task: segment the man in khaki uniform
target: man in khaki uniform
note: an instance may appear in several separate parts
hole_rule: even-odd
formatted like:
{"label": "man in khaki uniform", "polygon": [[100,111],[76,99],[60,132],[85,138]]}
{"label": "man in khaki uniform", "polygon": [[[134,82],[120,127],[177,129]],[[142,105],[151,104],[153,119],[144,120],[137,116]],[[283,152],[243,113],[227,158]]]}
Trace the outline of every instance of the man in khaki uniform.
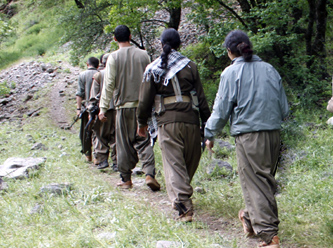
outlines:
{"label": "man in khaki uniform", "polygon": [[[86,63],[88,68],[85,72],[80,73],[78,81],[78,88],[76,93],[77,109],[77,115],[79,115],[83,106],[84,106],[84,102],[88,102],[90,98],[90,92],[92,84],[93,79],[93,75],[98,71],[97,69],[99,65],[99,60],[94,57],[90,57]],[[87,161],[92,161],[92,142],[91,137],[86,137],[85,127],[88,122],[89,116],[88,112],[85,111],[82,116],[81,121],[80,133],[80,137],[82,148],[81,153],[85,154]]]}
{"label": "man in khaki uniform", "polygon": [[118,168],[122,181],[116,185],[125,189],[132,188],[132,183],[131,178],[132,170],[136,165],[139,159],[142,163],[143,170],[146,175],[146,183],[153,191],[161,189],[155,178],[155,163],[153,149],[150,143],[150,138],[139,137],[136,132],[137,128],[137,124],[136,111],[138,103],[139,91],[142,79],[143,73],[146,67],[151,62],[146,51],[134,47],[130,45],[130,40],[131,36],[129,28],[124,25],[120,25],[115,28],[114,38],[118,43],[119,49],[109,55],[105,70],[104,81],[100,102],[100,110],[99,119],[106,122],[106,114],[110,100],[114,96],[114,102],[117,112],[116,123],[117,158]]}
{"label": "man in khaki uniform", "polygon": [[[93,132],[93,145],[94,149],[93,153],[94,157],[94,163],[98,169],[103,169],[109,167],[108,159],[109,155],[109,151],[111,147],[111,158],[113,163],[112,168],[117,171],[116,147],[115,138],[115,125],[116,111],[113,102],[113,98],[112,98],[108,109],[106,113],[107,120],[106,122],[102,122],[97,118],[94,125]],[[90,106],[98,106],[101,92],[103,87],[105,67],[109,53],[101,55],[99,71],[93,77],[93,81],[90,93]]]}

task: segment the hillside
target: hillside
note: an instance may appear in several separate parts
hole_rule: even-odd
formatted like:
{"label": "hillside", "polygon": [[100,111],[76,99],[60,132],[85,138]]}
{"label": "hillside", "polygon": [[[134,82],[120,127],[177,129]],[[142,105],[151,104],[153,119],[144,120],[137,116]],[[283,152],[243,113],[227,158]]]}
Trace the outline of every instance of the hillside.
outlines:
{"label": "hillside", "polygon": [[[233,137],[229,135],[228,126],[223,132],[215,154],[203,153],[199,168],[193,180],[195,215],[193,224],[183,224],[175,221],[176,213],[172,209],[166,193],[162,165],[161,152],[157,143],[154,148],[158,173],[157,178],[162,186],[161,192],[152,192],[144,185],[144,178],[138,170],[134,176],[134,189],[127,191],[120,190],[114,187],[120,176],[110,169],[99,171],[81,155],[78,135],[79,123],[74,124],[70,130],[66,129],[72,122],[75,115],[75,93],[78,75],[86,58],[93,55],[98,56],[102,51],[95,51],[79,58],[81,67],[72,65],[70,43],[58,43],[62,32],[57,24],[59,6],[47,8],[38,1],[11,1],[20,11],[13,17],[18,23],[17,35],[8,41],[8,50],[1,50],[0,79],[0,164],[13,157],[26,158],[46,158],[45,162],[34,170],[29,171],[29,177],[19,180],[1,177],[0,198],[0,247],[162,247],[162,241],[174,242],[174,247],[204,248],[209,247],[241,248],[256,247],[259,241],[256,237],[249,239],[242,234],[242,227],[237,217],[238,211],[244,205],[238,176]],[[302,108],[299,99],[291,89],[287,89],[290,103],[291,113],[287,121],[283,124],[282,135],[281,157],[277,174],[278,186],[277,198],[281,223],[279,235],[283,248],[309,247],[333,247],[333,171],[331,138],[333,128],[325,122],[332,115],[324,109],[312,109]],[[205,88],[211,96],[215,96],[216,88],[211,86]],[[59,192],[50,190],[53,184],[64,186]],[[203,46],[186,52],[196,52],[207,49]],[[229,164],[228,168],[219,167],[219,162]],[[219,77],[219,72],[214,70],[214,77]],[[67,8],[69,1],[62,1]],[[201,73],[211,74],[203,69]]]}

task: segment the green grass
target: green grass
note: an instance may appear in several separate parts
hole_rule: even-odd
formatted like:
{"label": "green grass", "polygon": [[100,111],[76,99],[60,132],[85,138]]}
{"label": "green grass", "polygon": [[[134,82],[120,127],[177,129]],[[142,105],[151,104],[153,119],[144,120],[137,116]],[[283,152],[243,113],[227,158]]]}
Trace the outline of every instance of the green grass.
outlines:
{"label": "green grass", "polygon": [[[208,232],[204,224],[199,222],[188,225],[178,223],[166,216],[137,195],[137,199],[133,201],[133,193],[125,194],[118,190],[105,179],[108,175],[92,169],[84,160],[79,152],[80,146],[77,135],[60,129],[53,125],[47,115],[47,110],[43,109],[41,116],[26,120],[22,126],[18,123],[2,124],[0,128],[0,164],[8,157],[47,157],[46,163],[39,171],[32,173],[32,177],[25,180],[6,180],[9,186],[7,191],[1,193],[0,208],[0,247],[111,247],[155,247],[158,240],[169,240],[183,243],[185,247],[206,247],[218,243],[230,247],[237,247],[237,241],[227,241]],[[281,133],[286,147],[277,176],[279,184],[279,192],[277,196],[280,220],[280,236],[283,244],[299,247],[331,247],[333,240],[332,217],[332,179],[333,175],[330,136],[333,129],[324,125],[324,119],[311,118],[311,125],[303,113],[302,123],[297,120],[287,122],[284,127],[289,130]],[[243,207],[242,193],[237,173],[217,173],[212,176],[207,174],[206,168],[210,161],[209,154],[205,150],[201,163],[192,183],[193,187],[199,186],[205,189],[205,194],[193,193],[194,204],[198,213],[209,213],[214,216],[235,220],[239,209]],[[51,183],[66,183],[73,183],[73,189],[60,196],[40,193],[40,188]],[[221,150],[216,153],[222,155],[236,170],[237,164],[234,151]],[[161,154],[157,144],[155,147],[157,168],[160,172],[158,178],[164,188]],[[26,138],[28,134],[32,136],[35,142],[42,142],[49,150],[31,150],[32,143]],[[115,236],[111,240],[99,239],[97,234],[110,232]],[[39,204],[41,212],[32,214],[31,210]],[[232,144],[234,138],[227,138]]]}

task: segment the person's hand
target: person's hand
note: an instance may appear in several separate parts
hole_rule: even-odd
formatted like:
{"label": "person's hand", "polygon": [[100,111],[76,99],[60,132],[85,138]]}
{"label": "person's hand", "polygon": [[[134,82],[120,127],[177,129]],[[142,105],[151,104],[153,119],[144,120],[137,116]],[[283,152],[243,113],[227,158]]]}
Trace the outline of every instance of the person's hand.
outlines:
{"label": "person's hand", "polygon": [[215,153],[212,149],[214,146],[214,141],[211,141],[207,139],[205,143],[207,148],[211,153]]}
{"label": "person's hand", "polygon": [[138,135],[142,137],[147,137],[147,131],[148,133],[147,129],[148,131],[148,127],[147,125],[145,126],[139,127],[138,125],[137,131]]}
{"label": "person's hand", "polygon": [[98,116],[100,121],[102,122],[106,122],[107,121],[107,117],[103,114],[105,113],[100,112]]}
{"label": "person's hand", "polygon": [[77,109],[76,112],[77,116],[79,116],[81,112],[81,110]]}

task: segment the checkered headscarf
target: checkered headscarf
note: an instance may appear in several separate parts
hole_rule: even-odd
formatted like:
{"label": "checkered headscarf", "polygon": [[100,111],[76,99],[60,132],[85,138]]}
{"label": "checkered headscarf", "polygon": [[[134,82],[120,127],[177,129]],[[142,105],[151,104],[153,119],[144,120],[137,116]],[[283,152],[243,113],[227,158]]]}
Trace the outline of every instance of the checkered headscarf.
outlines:
{"label": "checkered headscarf", "polygon": [[143,81],[148,81],[152,74],[153,75],[155,83],[160,83],[162,79],[165,86],[167,86],[171,78],[173,78],[176,73],[177,73],[185,67],[190,61],[191,60],[182,55],[177,51],[176,50],[172,50],[168,56],[168,60],[167,67],[165,70],[160,67],[162,62],[161,57],[158,58],[146,67],[143,78]]}

